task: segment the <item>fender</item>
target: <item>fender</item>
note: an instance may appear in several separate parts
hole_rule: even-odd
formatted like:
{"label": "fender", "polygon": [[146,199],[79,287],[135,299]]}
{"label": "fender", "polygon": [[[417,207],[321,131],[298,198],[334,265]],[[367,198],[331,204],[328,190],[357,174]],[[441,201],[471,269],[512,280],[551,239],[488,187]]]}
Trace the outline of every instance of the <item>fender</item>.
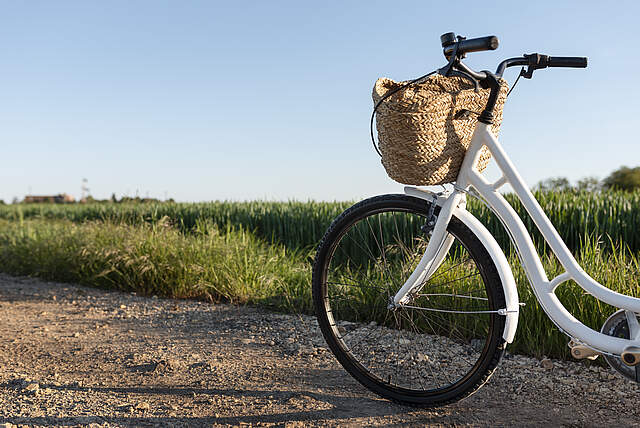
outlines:
{"label": "fender", "polygon": [[[506,303],[506,313],[505,328],[503,334],[503,339],[508,343],[512,343],[517,327],[519,315],[519,298],[515,280],[511,269],[506,257],[493,236],[479,220],[464,208],[465,203],[460,205],[454,209],[453,214],[456,217],[473,232],[487,250],[491,257],[498,271],[501,281]],[[434,193],[413,187],[407,186],[405,189],[405,194],[432,202]],[[437,205],[442,205],[446,198],[438,197]]]}

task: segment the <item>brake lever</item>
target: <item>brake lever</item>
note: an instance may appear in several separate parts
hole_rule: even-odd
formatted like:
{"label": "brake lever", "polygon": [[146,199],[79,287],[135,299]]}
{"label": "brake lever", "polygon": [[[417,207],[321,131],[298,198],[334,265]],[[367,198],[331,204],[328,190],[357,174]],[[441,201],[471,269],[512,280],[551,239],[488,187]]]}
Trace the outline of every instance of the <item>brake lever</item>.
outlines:
{"label": "brake lever", "polygon": [[547,68],[548,66],[548,56],[535,53],[531,54],[524,54],[523,57],[527,59],[529,63],[526,72],[524,66],[521,70],[520,75],[528,79],[531,79],[535,70]]}
{"label": "brake lever", "polygon": [[533,73],[537,68],[530,65],[529,65],[525,72],[525,67],[522,67],[522,68],[519,75],[525,78],[530,79],[532,78],[533,74]]}

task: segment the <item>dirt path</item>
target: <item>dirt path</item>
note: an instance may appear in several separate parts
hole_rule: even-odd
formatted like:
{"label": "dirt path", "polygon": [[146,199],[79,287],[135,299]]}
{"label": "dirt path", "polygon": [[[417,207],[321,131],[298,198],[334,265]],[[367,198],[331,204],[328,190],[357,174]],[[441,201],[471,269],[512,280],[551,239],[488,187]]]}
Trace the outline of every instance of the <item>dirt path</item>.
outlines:
{"label": "dirt path", "polygon": [[506,358],[492,380],[474,396],[456,405],[434,410],[411,410],[377,398],[350,378],[325,348],[313,318],[280,315],[254,308],[139,297],[135,295],[0,275],[0,427],[27,426],[351,426],[369,425],[458,426],[630,426],[640,423],[639,387],[604,369],[588,368],[581,364],[554,361],[553,369],[544,369],[537,360],[521,357]]}

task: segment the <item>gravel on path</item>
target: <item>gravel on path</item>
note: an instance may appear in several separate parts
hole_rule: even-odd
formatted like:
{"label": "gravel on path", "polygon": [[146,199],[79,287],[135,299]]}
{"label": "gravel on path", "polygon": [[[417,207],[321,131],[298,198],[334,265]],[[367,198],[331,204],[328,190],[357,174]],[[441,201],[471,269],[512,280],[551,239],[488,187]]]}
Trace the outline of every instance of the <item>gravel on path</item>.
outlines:
{"label": "gravel on path", "polygon": [[577,362],[554,361],[507,355],[491,380],[477,394],[457,404],[430,410],[411,409],[385,401],[364,389],[345,372],[325,346],[314,317],[277,314],[256,308],[182,300],[159,299],[0,274],[0,428],[20,426],[90,426],[94,427],[131,426],[381,426],[632,426],[640,424],[639,387],[609,370]]}

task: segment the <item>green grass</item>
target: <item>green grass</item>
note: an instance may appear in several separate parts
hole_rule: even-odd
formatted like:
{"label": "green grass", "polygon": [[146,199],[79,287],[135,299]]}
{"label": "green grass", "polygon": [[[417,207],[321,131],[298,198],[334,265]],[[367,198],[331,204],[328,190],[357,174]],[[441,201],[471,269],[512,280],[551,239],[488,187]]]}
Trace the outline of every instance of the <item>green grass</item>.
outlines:
{"label": "green grass", "polygon": [[[267,241],[280,243],[291,249],[311,249],[316,245],[333,219],[352,203],[346,202],[255,202],[168,203],[126,204],[103,203],[63,205],[44,204],[18,205],[0,205],[0,218],[14,220],[34,218],[55,219],[64,219],[76,222],[99,220],[131,224],[154,223],[167,217],[173,225],[183,231],[191,231],[202,223],[214,224],[223,229],[229,226],[241,226]],[[577,192],[536,193],[537,199],[571,250],[578,251],[584,236],[591,235],[609,237],[614,244],[624,244],[633,252],[640,252],[640,192],[612,192],[597,193]],[[471,197],[467,208],[475,215],[492,231],[503,248],[509,247],[508,237],[496,217],[483,205]],[[519,202],[510,194],[505,196],[523,219],[529,230],[534,230],[533,224]],[[544,246],[538,234],[534,231],[533,235],[540,249],[544,252]],[[604,249],[609,248],[607,239]]]}
{"label": "green grass", "polygon": [[212,227],[186,235],[162,220],[153,224],[130,225],[99,222],[89,222],[78,224],[63,220],[54,221],[34,220],[15,222],[0,220],[0,270],[17,275],[31,275],[46,279],[84,284],[92,286],[177,298],[200,298],[215,301],[262,304],[285,310],[299,310],[310,313],[310,291],[308,285],[308,270],[302,253],[288,250],[281,246],[268,245],[243,230],[227,230],[223,233]]}
{"label": "green grass", "polygon": [[[263,305],[281,311],[311,313],[310,268],[310,252],[271,243],[239,227],[220,229],[212,222],[200,221],[186,234],[167,217],[136,224],[118,223],[110,221],[91,221],[76,223],[69,220],[0,220],[0,271],[18,275],[31,275],[47,279],[177,298],[196,298]],[[516,341],[509,347],[510,351],[539,356],[568,357],[567,338],[554,327],[538,305],[515,258],[511,255],[511,261],[519,287],[520,299],[527,304],[522,310]],[[640,264],[638,254],[612,244],[609,251],[603,251],[594,239],[584,239],[576,258],[587,272],[607,287],[623,293],[640,296]],[[602,304],[570,284],[559,286],[557,294],[569,311],[586,324],[597,329],[614,309]],[[555,259],[545,256],[542,263],[550,276],[561,273],[561,269]],[[356,302],[364,312],[371,302],[364,298]]]}
{"label": "green grass", "polygon": [[[511,352],[523,353],[538,356],[544,355],[570,359],[567,337],[559,331],[542,310],[535,297],[522,268],[516,258],[511,256],[510,261],[518,287],[519,299],[526,304],[521,310],[516,340],[509,348]],[[609,243],[610,251],[602,251],[603,244],[594,239],[585,238],[580,251],[575,255],[578,262],[590,276],[607,288],[623,294],[640,297],[640,253],[633,253],[621,246],[616,247]],[[601,302],[588,294],[573,281],[569,281],[560,285],[556,290],[556,295],[569,312],[582,323],[598,331],[608,316],[618,309]],[[547,276],[551,279],[565,271],[554,256],[544,255],[542,260]]]}

